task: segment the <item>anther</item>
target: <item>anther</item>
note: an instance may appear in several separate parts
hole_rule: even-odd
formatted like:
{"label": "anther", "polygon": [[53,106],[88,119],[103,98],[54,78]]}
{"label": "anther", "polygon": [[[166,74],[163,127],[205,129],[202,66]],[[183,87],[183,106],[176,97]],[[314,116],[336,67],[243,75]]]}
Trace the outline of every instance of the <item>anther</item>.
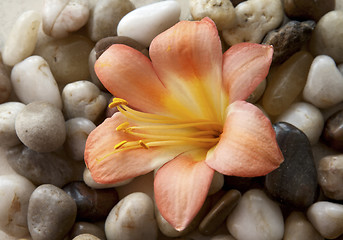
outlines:
{"label": "anther", "polygon": [[143,140],[139,140],[139,143],[143,148],[148,149],[149,149],[149,146],[144,143]]}
{"label": "anther", "polygon": [[128,128],[129,124],[129,122],[125,122],[123,123],[118,126],[117,125],[116,131],[125,130]]}
{"label": "anther", "polygon": [[117,107],[121,105],[128,105],[128,102],[126,100],[119,98],[113,98],[112,102],[108,105],[109,108],[113,108]]}
{"label": "anther", "polygon": [[125,140],[123,141],[122,141],[114,146],[114,149],[118,149],[123,146],[123,145],[127,143],[127,141]]}

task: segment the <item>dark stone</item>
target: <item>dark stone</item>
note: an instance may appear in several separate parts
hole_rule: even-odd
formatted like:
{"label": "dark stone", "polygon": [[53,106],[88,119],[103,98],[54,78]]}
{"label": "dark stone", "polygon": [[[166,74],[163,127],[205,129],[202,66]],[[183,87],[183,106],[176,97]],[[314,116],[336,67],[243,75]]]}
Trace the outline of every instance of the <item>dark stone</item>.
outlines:
{"label": "dark stone", "polygon": [[314,20],[318,22],[320,18],[328,12],[334,10],[335,8],[335,0],[283,0],[284,11],[289,18],[294,19],[306,20],[309,19]]}
{"label": "dark stone", "polygon": [[247,1],[245,0],[231,0],[231,2],[233,5],[235,7],[242,2]]}
{"label": "dark stone", "polygon": [[72,163],[53,152],[49,153],[39,153],[32,150],[23,145],[19,145],[8,149],[7,154],[7,160],[10,166],[19,174],[25,177],[35,184],[35,185],[50,184],[61,187],[71,181],[73,177],[74,172]]}
{"label": "dark stone", "polygon": [[325,124],[323,132],[322,137],[326,144],[335,149],[341,151],[343,151],[343,110],[340,110],[328,118]]}
{"label": "dark stone", "polygon": [[243,193],[253,188],[255,188],[260,189],[264,187],[264,181],[265,177],[244,177],[230,176],[224,175],[224,184],[223,189],[226,190],[236,189]]}
{"label": "dark stone", "polygon": [[279,29],[271,31],[267,34],[263,41],[263,44],[272,45],[274,49],[273,60],[273,64],[280,64],[286,60],[295,53],[300,50],[304,43],[305,43],[309,40],[314,29],[316,25],[314,21],[308,21],[302,22],[294,21],[290,21]]}
{"label": "dark stone", "polygon": [[314,162],[311,146],[308,139],[304,133],[297,128],[290,124],[281,122],[274,125],[274,129],[276,133],[276,139],[284,157],[284,161],[279,168],[266,175],[265,186],[270,195],[282,203],[287,204],[300,209],[309,207],[316,199],[317,195],[317,174]]}
{"label": "dark stone", "polygon": [[81,220],[90,221],[95,221],[104,220],[107,216],[114,206],[119,200],[117,192],[114,188],[108,189],[93,189],[89,187],[82,181],[72,182],[67,185],[62,189],[73,198],[76,203],[77,207],[77,219]]}
{"label": "dark stone", "polygon": [[106,240],[105,231],[96,225],[88,222],[76,222],[73,227],[69,234],[70,238],[71,239],[72,239],[79,235],[84,234],[91,234],[97,237],[102,240]]}

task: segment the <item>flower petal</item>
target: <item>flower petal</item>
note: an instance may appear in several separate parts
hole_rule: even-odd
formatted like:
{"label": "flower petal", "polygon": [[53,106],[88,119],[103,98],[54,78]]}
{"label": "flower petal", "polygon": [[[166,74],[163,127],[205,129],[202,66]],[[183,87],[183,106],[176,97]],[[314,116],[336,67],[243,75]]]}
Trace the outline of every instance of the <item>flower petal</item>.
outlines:
{"label": "flower petal", "polygon": [[177,230],[181,231],[186,228],[196,215],[202,206],[205,200],[213,177],[214,171],[203,161],[206,155],[206,151],[194,151],[181,154],[171,161],[162,166],[157,172],[154,183],[155,200],[158,208],[163,217]]}
{"label": "flower petal", "polygon": [[231,47],[224,53],[223,60],[223,86],[229,96],[229,102],[231,103],[237,100],[246,100],[248,97],[263,80],[267,76],[272,59],[273,51],[272,46],[250,43],[240,43]]}
{"label": "flower petal", "polygon": [[100,80],[109,92],[110,91],[114,96],[127,100],[132,107],[145,112],[158,113],[162,113],[166,111],[160,103],[161,98],[167,94],[167,91],[155,73],[149,59],[140,52],[128,46],[120,44],[114,44],[103,53],[95,63],[95,71]]}
{"label": "flower petal", "polygon": [[189,110],[199,117],[213,117],[219,113],[212,110],[220,105],[221,77],[222,73],[222,52],[220,39],[214,23],[208,17],[200,21],[182,21],[159,35],[153,40],[150,46],[149,53],[155,70],[163,83]]}
{"label": "flower petal", "polygon": [[265,175],[278,167],[283,162],[283,156],[276,141],[275,133],[269,120],[260,109],[249,103],[242,101],[237,101],[228,106],[228,112],[221,139],[213,151],[207,156],[206,163],[214,169],[223,174],[244,177],[252,177]]}
{"label": "flower petal", "polygon": [[85,152],[84,156],[85,162],[91,173],[92,177],[96,182],[103,183],[115,183],[147,173],[159,167],[185,150],[181,147],[171,149],[159,147],[151,147],[150,149],[138,148],[140,149],[127,150],[111,154],[114,150],[114,146],[124,140],[130,141],[137,140],[136,138],[121,131],[116,131],[116,127],[128,120],[120,113],[115,113],[111,118],[107,118],[104,122],[91,132],[87,139]]}

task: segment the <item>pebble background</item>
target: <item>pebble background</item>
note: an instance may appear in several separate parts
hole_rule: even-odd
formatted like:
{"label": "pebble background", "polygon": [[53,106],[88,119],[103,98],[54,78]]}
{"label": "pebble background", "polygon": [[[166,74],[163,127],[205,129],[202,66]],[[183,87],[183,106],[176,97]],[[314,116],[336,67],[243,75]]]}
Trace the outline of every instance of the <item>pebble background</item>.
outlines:
{"label": "pebble background", "polygon": [[[0,240],[112,240],[121,239],[237,240],[343,239],[343,28],[343,0],[218,0],[214,1],[196,0],[163,1],[159,0],[16,0],[0,2],[0,201]],[[273,45],[275,51],[270,73],[247,100],[261,107],[274,124],[277,140],[285,159],[284,163],[276,170],[264,177],[244,178],[226,176],[216,173],[209,191],[209,195],[202,208],[191,224],[181,232],[174,230],[155,207],[153,196],[153,173],[115,184],[97,184],[91,177],[83,162],[83,151],[88,134],[105,118],[114,113],[106,107],[112,96],[102,87],[93,70],[94,61],[113,43],[127,44],[148,56],[148,46],[155,36],[180,20],[200,19],[206,16],[212,17],[220,31],[224,50],[234,43],[248,41]]]}

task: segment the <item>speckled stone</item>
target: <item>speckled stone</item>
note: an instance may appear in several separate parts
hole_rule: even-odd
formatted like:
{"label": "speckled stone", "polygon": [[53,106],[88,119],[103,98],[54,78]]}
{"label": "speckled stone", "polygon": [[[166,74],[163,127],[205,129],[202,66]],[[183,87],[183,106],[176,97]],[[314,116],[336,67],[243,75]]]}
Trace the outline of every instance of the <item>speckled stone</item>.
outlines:
{"label": "speckled stone", "polygon": [[343,110],[340,110],[328,118],[326,122],[325,123],[323,132],[322,136],[325,142],[326,143],[331,147],[338,150],[343,151]]}

